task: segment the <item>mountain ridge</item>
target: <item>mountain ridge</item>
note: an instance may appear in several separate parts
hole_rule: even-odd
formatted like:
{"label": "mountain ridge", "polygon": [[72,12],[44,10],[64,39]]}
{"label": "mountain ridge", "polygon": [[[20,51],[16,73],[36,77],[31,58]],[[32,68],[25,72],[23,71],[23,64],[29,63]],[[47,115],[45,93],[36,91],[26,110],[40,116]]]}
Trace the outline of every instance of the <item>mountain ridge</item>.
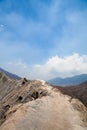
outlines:
{"label": "mountain ridge", "polygon": [[[85,85],[78,87],[80,86],[75,86],[74,85],[75,89],[71,90],[71,86],[69,87],[53,86],[44,81],[34,80],[28,80],[24,78],[20,80],[15,80],[11,78],[10,78],[3,73],[0,73],[0,130],[12,130],[10,129],[19,130],[46,130],[87,130],[87,102],[85,102],[87,98],[87,83],[82,83]],[[68,93],[66,88],[70,89],[69,90]],[[77,93],[78,91],[79,89],[79,94]],[[84,90],[84,91],[81,90],[85,89]]]}
{"label": "mountain ridge", "polygon": [[56,78],[46,81],[49,83],[55,85],[60,85],[64,86],[69,85],[76,85],[81,84],[81,83],[86,81],[87,79],[87,74],[79,74],[81,75],[76,75],[71,77],[63,78]]}
{"label": "mountain ridge", "polygon": [[17,75],[7,71],[1,68],[0,67],[0,72],[3,72],[4,73],[11,78],[14,79],[20,80],[22,78]]}

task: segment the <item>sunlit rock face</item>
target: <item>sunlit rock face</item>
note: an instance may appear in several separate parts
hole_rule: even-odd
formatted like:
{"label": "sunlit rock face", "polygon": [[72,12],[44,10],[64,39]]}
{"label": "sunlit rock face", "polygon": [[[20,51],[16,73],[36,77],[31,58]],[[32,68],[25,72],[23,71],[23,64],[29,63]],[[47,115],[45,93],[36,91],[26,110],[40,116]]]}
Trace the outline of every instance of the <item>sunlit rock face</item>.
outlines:
{"label": "sunlit rock face", "polygon": [[[71,88],[69,88],[71,92],[67,91],[67,89],[56,86],[56,87],[50,85],[44,81],[40,80],[35,80],[31,81],[26,79],[26,78],[19,80],[15,80],[11,79],[4,74],[0,72],[0,130],[87,130],[87,108],[83,101],[78,98],[78,96],[73,96],[75,92],[74,92],[72,96]],[[87,85],[85,85],[85,90],[87,90]],[[78,88],[79,87],[76,87],[76,92]],[[82,95],[82,91],[80,89],[81,93]]]}

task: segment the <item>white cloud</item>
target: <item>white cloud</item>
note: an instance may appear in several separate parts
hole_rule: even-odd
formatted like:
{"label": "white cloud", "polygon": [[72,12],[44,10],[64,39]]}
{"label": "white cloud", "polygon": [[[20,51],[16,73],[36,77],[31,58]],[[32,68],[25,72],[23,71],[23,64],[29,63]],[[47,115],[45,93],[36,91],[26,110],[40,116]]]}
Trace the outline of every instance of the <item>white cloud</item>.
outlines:
{"label": "white cloud", "polygon": [[8,69],[8,71],[18,75],[22,77],[29,77],[27,76],[29,71],[28,70],[28,65],[20,59],[18,60],[8,62],[6,68],[4,65],[4,69],[5,67],[7,71]]}
{"label": "white cloud", "polygon": [[79,54],[75,53],[73,55],[64,57],[62,58],[58,56],[55,56],[49,59],[48,60],[45,64],[41,65],[35,65],[33,69],[33,74],[36,73],[36,75],[35,76],[39,78],[45,79],[45,80],[56,77],[66,77],[76,75],[76,74],[87,73],[87,55],[84,55],[80,56]]}
{"label": "white cloud", "polygon": [[87,55],[80,55],[77,53],[75,53],[69,56],[61,57],[60,57],[57,55],[48,59],[44,64],[40,64],[32,65],[32,66],[27,64],[21,60],[17,60],[12,62],[9,62],[6,66],[6,68],[4,65],[4,68],[11,72],[23,77],[27,77],[29,79],[41,79],[46,80],[57,77],[68,77],[79,74],[87,73]]}
{"label": "white cloud", "polygon": [[22,68],[23,70],[23,68],[26,69],[27,67],[27,65],[20,60],[19,61],[9,62],[8,63],[8,64],[13,66]]}

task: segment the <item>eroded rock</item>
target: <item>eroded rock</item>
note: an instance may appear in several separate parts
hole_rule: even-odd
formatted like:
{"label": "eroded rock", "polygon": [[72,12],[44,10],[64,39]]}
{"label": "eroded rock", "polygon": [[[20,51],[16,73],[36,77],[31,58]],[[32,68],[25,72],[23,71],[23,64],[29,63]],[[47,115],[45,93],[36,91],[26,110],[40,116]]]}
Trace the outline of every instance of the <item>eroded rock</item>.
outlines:
{"label": "eroded rock", "polygon": [[[25,79],[17,80],[13,80],[9,78],[6,75],[6,79],[3,83],[3,80],[0,80],[0,126],[0,130],[12,130],[10,129],[17,130],[66,130],[87,130],[87,108],[79,98],[77,99],[73,96],[70,94],[67,93],[69,92],[68,90],[65,94],[65,90],[60,89],[60,87],[55,88],[44,81],[40,80],[35,80],[31,81],[24,78]],[[3,75],[4,74],[0,74],[0,78],[2,79]]]}

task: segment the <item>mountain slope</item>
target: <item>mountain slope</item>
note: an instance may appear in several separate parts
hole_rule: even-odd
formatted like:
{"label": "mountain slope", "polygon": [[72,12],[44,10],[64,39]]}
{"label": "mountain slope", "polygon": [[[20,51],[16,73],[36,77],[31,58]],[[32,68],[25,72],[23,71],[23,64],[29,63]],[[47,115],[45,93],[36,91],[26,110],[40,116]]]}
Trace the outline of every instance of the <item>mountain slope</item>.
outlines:
{"label": "mountain slope", "polygon": [[64,87],[55,86],[53,86],[57,88],[58,87],[58,88],[63,94],[68,95],[72,98],[70,99],[74,98],[79,99],[82,103],[83,101],[83,103],[87,108],[87,81],[84,82],[79,85],[69,86]]}
{"label": "mountain slope", "polygon": [[66,78],[55,78],[47,81],[51,84],[56,85],[64,85],[62,86],[69,85],[77,85],[87,80],[87,74],[80,74],[82,75],[77,75],[72,77]]}
{"label": "mountain slope", "polygon": [[8,76],[13,79],[18,79],[18,80],[22,78],[18,76],[7,71],[1,68],[0,67],[0,72],[2,72],[6,74]]}
{"label": "mountain slope", "polygon": [[[77,97],[78,98],[74,98],[70,95],[69,97],[69,93],[65,94],[64,93],[61,89],[62,88],[57,86],[57,88],[50,85],[44,81],[39,81],[35,80],[31,81],[26,79],[16,80],[10,79],[9,77],[2,73],[0,73],[0,130],[12,130],[10,129],[17,130],[66,130],[87,130],[87,109],[83,101],[82,101]],[[87,92],[87,85],[85,89]],[[82,95],[84,95],[84,91],[81,92],[83,92]],[[80,90],[81,91],[83,88]],[[87,100],[87,97],[85,97],[86,98]],[[71,118],[72,116],[72,120]]]}

